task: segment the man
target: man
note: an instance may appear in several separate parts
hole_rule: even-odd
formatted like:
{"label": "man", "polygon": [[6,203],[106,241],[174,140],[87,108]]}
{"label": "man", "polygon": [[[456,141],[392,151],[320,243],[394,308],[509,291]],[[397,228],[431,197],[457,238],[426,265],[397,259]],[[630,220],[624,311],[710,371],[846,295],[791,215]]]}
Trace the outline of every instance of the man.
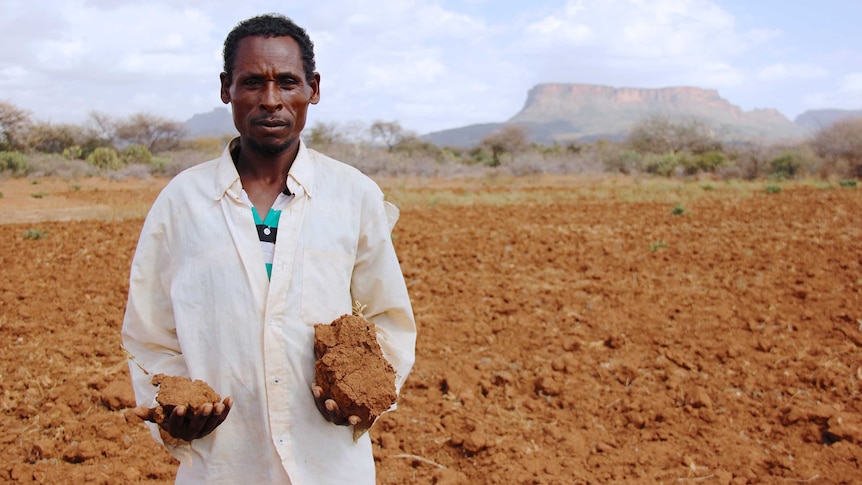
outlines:
{"label": "man", "polygon": [[396,391],[400,389],[413,364],[416,328],[409,299],[390,235],[397,213],[374,182],[354,169],[305,147],[300,138],[309,105],[320,100],[320,76],[315,70],[313,46],[305,31],[283,16],[265,14],[239,23],[226,39],[220,98],[231,105],[239,137],[231,142],[220,158],[193,167],[175,177],[158,197],[146,219],[131,268],[129,296],[123,327],[124,346],[135,357],[130,369],[138,403],[135,413],[146,421],[153,421],[156,388],[151,385],[151,375],[159,373],[205,380],[218,394],[232,396],[193,411],[178,405],[161,426],[149,423],[154,435],[180,462],[177,483],[213,483],[374,484],[376,475],[368,433],[354,441],[351,424],[361,424],[356,416],[345,416],[314,382],[313,327],[351,312],[354,301],[365,305],[364,316],[375,323],[382,351],[396,371]]}

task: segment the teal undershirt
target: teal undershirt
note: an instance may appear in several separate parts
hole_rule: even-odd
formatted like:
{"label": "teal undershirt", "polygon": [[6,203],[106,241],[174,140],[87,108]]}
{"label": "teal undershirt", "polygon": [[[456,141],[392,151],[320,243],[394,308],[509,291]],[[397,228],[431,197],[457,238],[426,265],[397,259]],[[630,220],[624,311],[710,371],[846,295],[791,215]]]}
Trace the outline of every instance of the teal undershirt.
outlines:
{"label": "teal undershirt", "polygon": [[[261,220],[258,212],[256,208],[252,206],[252,211],[256,227],[262,225],[273,229],[277,229],[281,213],[281,210],[270,209],[265,219]],[[273,264],[274,246],[274,241],[273,239],[271,251],[266,251],[264,248],[264,254],[266,267],[268,278],[271,278]],[[262,247],[269,244],[268,242],[261,241]]]}

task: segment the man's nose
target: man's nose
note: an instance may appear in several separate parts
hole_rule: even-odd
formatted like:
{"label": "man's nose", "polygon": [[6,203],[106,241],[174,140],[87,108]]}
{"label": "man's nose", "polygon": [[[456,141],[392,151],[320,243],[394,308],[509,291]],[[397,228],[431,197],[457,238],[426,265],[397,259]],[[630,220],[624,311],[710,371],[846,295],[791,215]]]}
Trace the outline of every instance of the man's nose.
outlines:
{"label": "man's nose", "polygon": [[266,82],[261,95],[261,107],[269,111],[273,111],[283,108],[282,103],[277,83],[273,82]]}

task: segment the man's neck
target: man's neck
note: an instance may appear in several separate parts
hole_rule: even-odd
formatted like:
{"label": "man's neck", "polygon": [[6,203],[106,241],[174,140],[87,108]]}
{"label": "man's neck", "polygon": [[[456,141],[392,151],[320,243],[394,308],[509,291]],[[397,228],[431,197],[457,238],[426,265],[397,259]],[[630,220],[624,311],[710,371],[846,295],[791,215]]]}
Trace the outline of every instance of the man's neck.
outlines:
{"label": "man's neck", "polygon": [[242,181],[254,181],[261,182],[267,185],[284,182],[291,167],[298,153],[299,143],[298,139],[282,150],[272,152],[264,150],[252,143],[248,143],[244,139],[240,139],[237,152],[233,158]]}
{"label": "man's neck", "polygon": [[245,143],[241,139],[236,153],[232,154],[242,185],[253,205],[264,218],[265,216],[279,194],[285,190],[288,173],[298,153],[299,147],[299,139],[289,147],[277,153],[268,153],[260,150],[255,146]]}

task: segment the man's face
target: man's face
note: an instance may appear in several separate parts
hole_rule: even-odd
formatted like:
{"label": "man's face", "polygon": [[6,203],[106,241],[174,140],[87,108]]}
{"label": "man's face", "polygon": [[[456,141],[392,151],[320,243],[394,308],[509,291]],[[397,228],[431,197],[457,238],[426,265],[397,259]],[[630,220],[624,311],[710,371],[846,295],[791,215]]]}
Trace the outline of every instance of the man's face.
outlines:
{"label": "man's face", "polygon": [[267,154],[277,154],[295,145],[305,124],[308,105],[319,102],[319,75],[314,73],[311,83],[307,83],[299,46],[293,38],[288,36],[274,37],[253,36],[240,39],[231,80],[222,72],[221,79],[221,98],[224,103],[231,103],[235,125],[242,138],[251,148]]}

